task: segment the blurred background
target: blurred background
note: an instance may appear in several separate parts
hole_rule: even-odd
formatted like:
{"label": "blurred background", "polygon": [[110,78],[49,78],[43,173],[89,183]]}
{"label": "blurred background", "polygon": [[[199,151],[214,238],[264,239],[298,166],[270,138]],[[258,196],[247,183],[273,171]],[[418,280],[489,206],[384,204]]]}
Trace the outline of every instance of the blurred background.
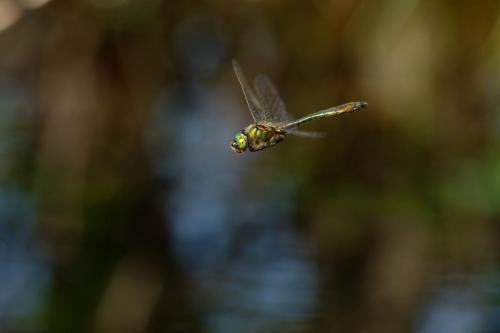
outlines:
{"label": "blurred background", "polygon": [[[243,333],[384,332],[500,332],[500,5],[499,1],[347,0],[207,0],[203,1],[117,0],[0,0],[0,332],[169,332]],[[228,146],[234,134],[252,121],[231,66],[232,57],[240,62],[249,78],[264,72],[274,80],[292,115],[299,116],[349,101],[368,100],[368,110],[307,124],[303,129],[328,133],[320,140],[293,137],[267,151],[237,155]]]}

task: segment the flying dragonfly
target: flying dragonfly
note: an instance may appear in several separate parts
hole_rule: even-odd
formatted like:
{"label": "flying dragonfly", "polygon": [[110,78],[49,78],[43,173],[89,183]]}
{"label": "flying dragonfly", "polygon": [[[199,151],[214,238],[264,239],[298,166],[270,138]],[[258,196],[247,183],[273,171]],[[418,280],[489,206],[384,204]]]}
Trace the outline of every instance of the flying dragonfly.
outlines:
{"label": "flying dragonfly", "polygon": [[238,153],[242,153],[248,150],[252,152],[259,151],[271,147],[285,139],[289,135],[294,135],[308,137],[318,137],[318,133],[299,131],[297,127],[310,121],[346,113],[353,112],[368,106],[368,103],[364,101],[358,102],[351,102],[309,114],[301,118],[294,120],[288,113],[286,107],[272,81],[265,75],[259,74],[254,81],[254,91],[248,83],[240,66],[236,60],[233,60],[233,67],[237,78],[239,82],[254,122],[236,134],[231,143],[231,148]]}

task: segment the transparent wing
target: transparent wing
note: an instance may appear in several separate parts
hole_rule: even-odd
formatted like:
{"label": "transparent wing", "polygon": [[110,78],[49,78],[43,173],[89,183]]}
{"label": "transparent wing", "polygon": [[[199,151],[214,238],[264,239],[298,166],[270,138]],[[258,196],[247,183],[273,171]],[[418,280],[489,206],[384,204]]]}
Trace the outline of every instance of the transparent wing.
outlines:
{"label": "transparent wing", "polygon": [[326,137],[326,133],[321,132],[305,131],[301,131],[296,129],[292,129],[286,132],[288,134],[301,137],[317,139]]}
{"label": "transparent wing", "polygon": [[262,104],[263,108],[265,112],[265,120],[275,123],[285,123],[289,122],[292,118],[288,113],[286,107],[277,90],[271,80],[265,75],[260,74],[256,77],[254,81],[254,87],[258,97]]}
{"label": "transparent wing", "polygon": [[234,58],[232,62],[234,71],[239,82],[244,95],[247,102],[248,107],[253,118],[255,122],[259,122],[267,119],[266,118],[266,113],[264,110],[263,106],[250,87],[247,82],[241,67]]}

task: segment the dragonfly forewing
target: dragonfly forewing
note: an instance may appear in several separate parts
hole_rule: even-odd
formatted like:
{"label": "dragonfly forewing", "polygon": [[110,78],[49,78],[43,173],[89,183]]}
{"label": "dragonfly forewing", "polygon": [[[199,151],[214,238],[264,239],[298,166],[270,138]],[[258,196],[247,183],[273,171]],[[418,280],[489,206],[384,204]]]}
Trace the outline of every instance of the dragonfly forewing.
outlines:
{"label": "dragonfly forewing", "polygon": [[292,118],[288,113],[285,104],[281,98],[275,86],[268,76],[261,74],[255,78],[254,83],[254,87],[258,97],[262,105],[265,112],[265,120],[270,122],[282,124],[289,122]]}
{"label": "dragonfly forewing", "polygon": [[233,59],[232,63],[234,71],[239,82],[247,103],[248,107],[253,118],[255,122],[258,122],[266,120],[266,112],[262,104],[250,87],[241,68],[241,67],[237,61]]}

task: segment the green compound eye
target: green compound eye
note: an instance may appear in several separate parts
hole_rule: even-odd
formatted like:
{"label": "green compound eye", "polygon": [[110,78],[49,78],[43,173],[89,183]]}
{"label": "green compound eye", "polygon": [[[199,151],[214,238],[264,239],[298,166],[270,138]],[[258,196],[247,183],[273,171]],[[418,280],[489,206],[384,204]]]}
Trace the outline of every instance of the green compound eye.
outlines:
{"label": "green compound eye", "polygon": [[245,151],[247,147],[247,143],[245,135],[241,133],[237,133],[234,137],[231,145],[235,151],[240,152],[240,153]]}
{"label": "green compound eye", "polygon": [[234,141],[237,145],[239,149],[244,150],[246,149],[247,144],[245,136],[241,133],[237,133],[234,138]]}

